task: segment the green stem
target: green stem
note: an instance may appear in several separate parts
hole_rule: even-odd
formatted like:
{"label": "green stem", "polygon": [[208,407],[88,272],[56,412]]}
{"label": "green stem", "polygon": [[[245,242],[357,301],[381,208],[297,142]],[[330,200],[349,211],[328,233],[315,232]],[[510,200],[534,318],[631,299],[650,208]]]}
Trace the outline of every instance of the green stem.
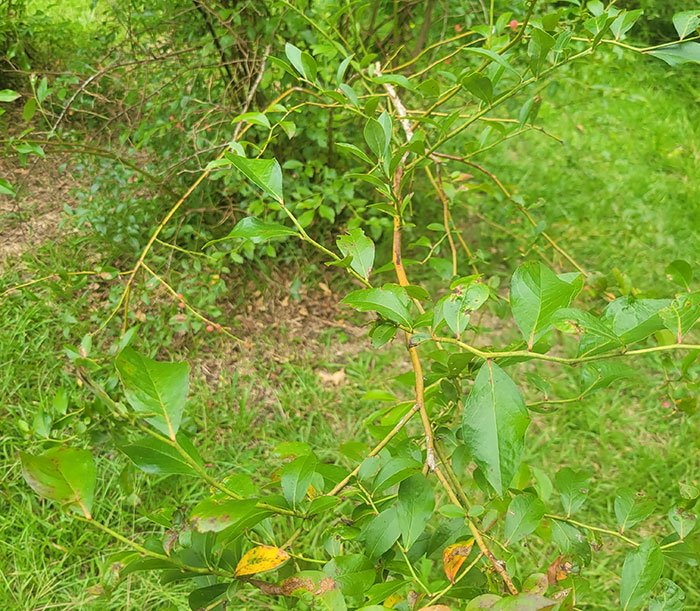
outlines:
{"label": "green stem", "polygon": [[196,573],[204,575],[214,575],[230,579],[236,577],[231,573],[211,568],[194,567],[186,564],[177,559],[150,550],[138,544],[103,524],[92,519],[88,519],[78,515],[73,515],[74,518],[89,524],[95,527],[130,547],[141,554],[156,559],[162,560],[172,564],[184,571]]}
{"label": "green stem", "polygon": [[568,523],[575,526],[578,526],[587,530],[601,533],[616,537],[635,547],[639,547],[640,544],[618,532],[610,529],[601,528],[583,523],[570,518],[546,513],[544,517],[555,520]]}

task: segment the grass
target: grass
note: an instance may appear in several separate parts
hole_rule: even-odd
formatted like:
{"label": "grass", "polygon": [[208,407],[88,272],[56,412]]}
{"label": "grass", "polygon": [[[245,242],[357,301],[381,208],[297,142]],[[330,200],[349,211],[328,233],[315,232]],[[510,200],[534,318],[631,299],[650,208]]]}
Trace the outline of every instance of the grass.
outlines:
{"label": "grass", "polygon": [[[672,72],[649,58],[633,63],[602,52],[592,66],[571,68],[546,93],[541,115],[542,126],[566,140],[564,146],[533,134],[483,161],[529,202],[545,197],[545,205],[535,211],[578,259],[599,269],[620,268],[642,292],[672,291],[662,278],[665,264],[679,256],[695,262],[699,257],[700,185],[691,178],[698,175],[700,131],[694,107],[698,94],[691,83],[692,68]],[[6,297],[0,303],[0,391],[7,415],[0,422],[0,514],[12,518],[0,520],[0,606],[11,609],[187,609],[188,584],[161,584],[148,573],[133,574],[110,601],[96,600],[92,594],[107,554],[122,548],[107,536],[68,519],[31,494],[22,480],[16,452],[39,450],[43,441],[31,430],[38,410],[50,411],[58,387],[66,388],[72,407],[84,410],[78,418],[97,450],[99,477],[96,514],[110,527],[137,540],[162,531],[143,516],[166,501],[175,505],[191,504],[208,492],[197,484],[177,476],[154,480],[127,468],[126,459],[109,448],[110,429],[77,381],[62,352],[67,343],[76,344],[94,325],[94,301],[88,280],[56,282]],[[400,347],[374,351],[339,327],[320,329],[295,322],[295,301],[262,318],[269,326],[250,334],[256,342],[244,352],[233,351],[222,336],[202,332],[175,333],[170,322],[176,305],[153,295],[140,333],[145,351],[192,361],[193,381],[185,425],[208,463],[220,474],[235,471],[268,476],[284,463],[276,448],[283,442],[306,442],[324,459],[336,458],[338,444],[362,434],[361,423],[377,406],[361,398],[367,389],[393,389],[392,375],[408,370]],[[536,414],[529,436],[528,461],[553,476],[559,466],[585,467],[593,476],[589,499],[579,519],[597,526],[614,526],[613,495],[620,486],[643,491],[657,503],[658,510],[640,529],[641,536],[669,532],[667,513],[679,482],[699,483],[700,461],[697,414],[674,418],[661,405],[663,375],[648,375],[663,368],[659,358],[635,363],[643,375],[549,414]],[[604,549],[584,571],[598,587],[585,609],[615,609],[622,555],[605,553],[626,549],[614,539],[603,538]],[[30,274],[83,267],[71,238],[61,245],[46,244],[20,265],[5,265],[0,291]],[[697,568],[675,561],[665,572],[685,590],[689,609],[700,608]],[[578,369],[537,369],[549,378],[560,396],[574,396],[578,387]],[[494,211],[486,199],[469,205],[504,225],[512,220],[507,207]],[[217,303],[235,302],[241,283],[228,278],[234,288],[219,295]],[[525,565],[539,558],[543,550],[522,548]],[[338,386],[320,376],[342,370],[346,376]],[[279,300],[279,293],[270,285],[262,302]],[[494,236],[481,228],[482,249]],[[205,292],[210,288],[203,283],[190,289]],[[665,115],[647,120],[660,107]]]}

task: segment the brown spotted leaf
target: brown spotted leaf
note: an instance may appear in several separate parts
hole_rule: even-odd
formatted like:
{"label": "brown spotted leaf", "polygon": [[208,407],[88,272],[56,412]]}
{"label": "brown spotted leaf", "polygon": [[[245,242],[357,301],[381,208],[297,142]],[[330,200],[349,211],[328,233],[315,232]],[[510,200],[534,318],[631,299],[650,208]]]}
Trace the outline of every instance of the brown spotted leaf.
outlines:
{"label": "brown spotted leaf", "polygon": [[470,554],[474,543],[474,538],[469,540],[453,544],[447,547],[443,552],[443,560],[444,570],[446,575],[452,584],[454,584],[456,575],[462,565]]}
{"label": "brown spotted leaf", "polygon": [[58,503],[63,507],[90,519],[96,482],[96,471],[91,451],[81,449],[62,446],[52,448],[39,455],[32,455],[20,451],[20,457],[24,479],[37,494]]}
{"label": "brown spotted leaf", "polygon": [[283,550],[276,547],[261,545],[248,550],[239,561],[233,574],[237,577],[259,573],[272,570],[284,564],[289,558],[289,554]]}

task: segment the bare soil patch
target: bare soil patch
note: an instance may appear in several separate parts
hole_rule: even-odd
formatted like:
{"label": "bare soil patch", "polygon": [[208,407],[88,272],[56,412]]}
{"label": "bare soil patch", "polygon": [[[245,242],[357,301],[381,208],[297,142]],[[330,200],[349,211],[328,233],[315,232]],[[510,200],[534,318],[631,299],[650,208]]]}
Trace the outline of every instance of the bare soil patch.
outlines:
{"label": "bare soil patch", "polygon": [[0,158],[0,176],[12,184],[18,194],[16,199],[5,195],[0,195],[0,266],[11,258],[20,257],[23,253],[30,251],[48,240],[54,239],[64,230],[59,227],[64,204],[73,205],[74,199],[71,195],[71,190],[79,184],[71,172],[63,156],[47,156],[46,159],[29,158],[25,167],[21,167],[17,157]]}

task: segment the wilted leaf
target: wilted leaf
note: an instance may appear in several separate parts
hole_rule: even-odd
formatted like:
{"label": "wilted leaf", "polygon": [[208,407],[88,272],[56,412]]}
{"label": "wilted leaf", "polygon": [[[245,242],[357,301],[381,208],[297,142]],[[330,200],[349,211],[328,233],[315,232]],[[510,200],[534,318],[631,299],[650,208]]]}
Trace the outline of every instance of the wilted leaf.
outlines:
{"label": "wilted leaf", "polygon": [[456,576],[460,568],[470,554],[474,543],[474,538],[469,540],[456,543],[445,548],[443,552],[443,565],[445,573],[450,582],[454,584]]}
{"label": "wilted leaf", "polygon": [[276,547],[260,545],[249,550],[242,556],[236,567],[234,573],[236,577],[269,571],[277,568],[286,562],[290,557],[288,553],[283,550]]}

